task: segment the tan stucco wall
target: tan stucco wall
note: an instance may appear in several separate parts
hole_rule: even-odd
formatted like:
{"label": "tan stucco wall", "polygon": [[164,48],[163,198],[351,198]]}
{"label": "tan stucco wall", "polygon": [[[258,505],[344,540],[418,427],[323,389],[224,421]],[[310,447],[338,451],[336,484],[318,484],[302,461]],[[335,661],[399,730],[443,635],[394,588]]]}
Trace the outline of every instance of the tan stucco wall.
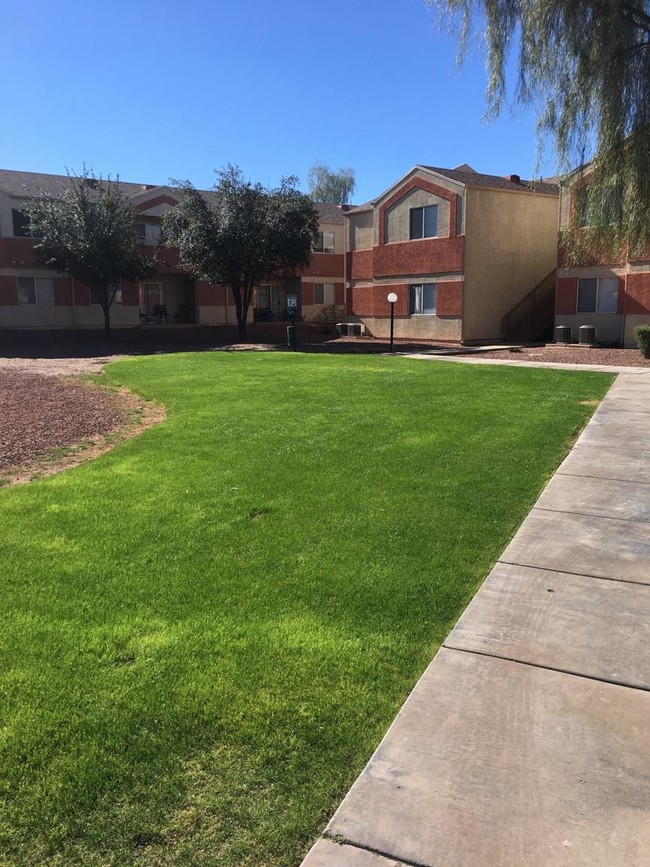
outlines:
{"label": "tan stucco wall", "polygon": [[408,193],[390,208],[385,211],[385,243],[410,241],[410,209],[430,205],[438,205],[438,218],[437,237],[449,237],[450,202],[422,189],[414,189]]}
{"label": "tan stucco wall", "polygon": [[[199,324],[208,325],[222,325],[224,324],[233,325],[237,324],[236,310],[234,305],[228,305],[227,309],[222,305],[201,305],[199,308]],[[253,308],[252,304],[249,308],[247,319],[247,323],[253,323]]]}
{"label": "tan stucco wall", "polygon": [[[556,315],[555,320],[555,326],[569,326],[572,330],[572,340],[577,342],[579,338],[579,327],[585,325],[593,325],[596,329],[596,342],[612,343],[621,341],[623,337],[624,316],[620,314],[581,313],[572,315]],[[626,323],[626,333],[628,330],[630,336],[626,338],[626,343],[634,344],[633,328],[628,328]],[[642,320],[644,318],[628,316],[627,320],[636,319]]]}
{"label": "tan stucco wall", "polygon": [[349,222],[347,249],[351,251],[362,249],[372,249],[374,242],[374,210],[370,210],[354,214],[350,214],[348,218]]}
{"label": "tan stucco wall", "polygon": [[[396,318],[394,324],[394,337],[399,338],[450,341],[461,341],[461,318],[440,318],[434,315],[419,315],[402,318]],[[352,318],[362,322],[366,330],[373,336],[380,338],[387,338],[390,334],[390,317],[371,317],[361,316]]]}
{"label": "tan stucco wall", "polygon": [[343,223],[329,223],[321,222],[319,226],[320,231],[327,232],[333,232],[335,237],[334,242],[335,245],[334,252],[340,254],[344,253],[345,249],[345,227]]}
{"label": "tan stucco wall", "polygon": [[13,225],[12,208],[20,208],[22,203],[15,199],[13,199],[6,193],[0,191],[0,237],[9,237],[13,236]]}
{"label": "tan stucco wall", "polygon": [[475,188],[468,188],[466,198],[465,285],[463,300],[463,340],[488,340],[501,338],[501,320],[506,313],[552,271],[557,267],[558,198],[553,196]]}
{"label": "tan stucco wall", "polygon": [[[25,304],[0,306],[0,327],[57,329],[58,328],[102,328],[104,323],[103,313],[99,305],[77,306]],[[138,308],[114,303],[111,307],[111,324],[116,327],[124,327],[135,326],[139,324]]]}

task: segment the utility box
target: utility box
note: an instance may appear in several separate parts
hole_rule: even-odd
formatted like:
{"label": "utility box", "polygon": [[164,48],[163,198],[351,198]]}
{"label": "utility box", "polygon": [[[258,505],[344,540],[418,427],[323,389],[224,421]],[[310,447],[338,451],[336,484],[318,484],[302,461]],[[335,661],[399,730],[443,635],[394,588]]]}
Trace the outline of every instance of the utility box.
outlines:
{"label": "utility box", "polygon": [[584,325],[579,327],[579,344],[585,346],[589,346],[593,347],[595,345],[596,333],[595,326],[589,325]]}

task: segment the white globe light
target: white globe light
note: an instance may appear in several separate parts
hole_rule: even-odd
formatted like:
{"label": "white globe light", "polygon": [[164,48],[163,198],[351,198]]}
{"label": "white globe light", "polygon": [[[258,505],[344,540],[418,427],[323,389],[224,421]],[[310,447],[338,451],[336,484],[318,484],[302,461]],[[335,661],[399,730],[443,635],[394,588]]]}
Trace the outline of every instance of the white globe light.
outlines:
{"label": "white globe light", "polygon": [[398,297],[396,293],[392,292],[387,295],[387,299],[390,304],[395,303],[398,299]]}

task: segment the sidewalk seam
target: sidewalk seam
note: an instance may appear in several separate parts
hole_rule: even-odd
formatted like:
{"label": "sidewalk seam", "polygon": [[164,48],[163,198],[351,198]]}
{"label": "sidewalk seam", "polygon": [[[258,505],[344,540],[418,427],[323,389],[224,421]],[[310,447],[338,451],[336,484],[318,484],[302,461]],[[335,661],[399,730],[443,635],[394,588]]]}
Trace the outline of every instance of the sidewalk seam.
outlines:
{"label": "sidewalk seam", "polygon": [[405,865],[405,867],[432,867],[432,865],[426,863],[403,858],[394,855],[388,852],[373,848],[362,844],[356,843],[345,838],[341,840],[340,836],[336,837],[329,836],[326,831],[322,838],[326,840],[343,846],[344,845],[386,858]]}
{"label": "sidewalk seam", "polygon": [[495,653],[490,653],[486,651],[481,651],[455,646],[443,643],[443,647],[450,650],[490,658],[511,662],[515,664],[524,665],[533,668],[550,671],[584,679],[612,685],[626,689],[630,689],[642,692],[650,692],[650,686],[644,686],[636,685],[608,678],[591,675],[549,665],[545,665]]}
{"label": "sidewalk seam", "polygon": [[625,579],[611,578],[607,576],[597,575],[581,572],[575,572],[526,563],[511,561],[500,559],[498,563],[541,570],[566,575],[571,575],[598,580],[609,581],[618,584],[630,584],[643,587],[650,587],[650,585],[644,582]]}

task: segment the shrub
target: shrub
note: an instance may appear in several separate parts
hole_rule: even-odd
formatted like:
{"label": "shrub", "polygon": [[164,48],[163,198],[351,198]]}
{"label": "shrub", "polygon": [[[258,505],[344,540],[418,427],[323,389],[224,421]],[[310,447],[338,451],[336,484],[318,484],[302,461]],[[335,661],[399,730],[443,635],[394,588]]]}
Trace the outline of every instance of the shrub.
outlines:
{"label": "shrub", "polygon": [[637,345],[639,350],[645,358],[650,358],[650,325],[639,325],[635,327],[634,332]]}

